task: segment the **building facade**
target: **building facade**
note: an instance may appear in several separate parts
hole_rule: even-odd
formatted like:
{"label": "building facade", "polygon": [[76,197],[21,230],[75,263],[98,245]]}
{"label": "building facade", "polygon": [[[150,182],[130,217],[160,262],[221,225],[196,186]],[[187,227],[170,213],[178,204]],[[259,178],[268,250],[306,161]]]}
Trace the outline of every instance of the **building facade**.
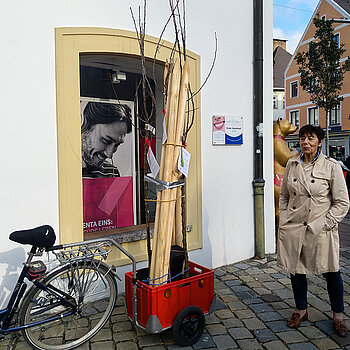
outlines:
{"label": "building facade", "polygon": [[[93,238],[96,226],[106,225],[107,234],[122,235],[124,230],[108,231],[113,225],[106,219],[85,220],[86,183],[82,180],[82,115],[88,102],[122,103],[131,110],[137,108],[134,92],[140,69],[140,51],[130,10],[131,6],[137,18],[138,5],[143,6],[143,1],[107,1],[89,0],[63,1],[5,0],[1,5],[0,20],[2,32],[7,34],[0,37],[2,51],[0,67],[3,123],[0,143],[5,170],[0,174],[2,244],[0,248],[0,279],[6,294],[14,282],[10,272],[19,269],[28,248],[7,240],[11,231],[49,224],[56,230],[58,244]],[[210,267],[216,267],[252,257],[255,249],[254,226],[254,199],[252,182],[254,178],[254,133],[256,129],[253,119],[253,1],[239,2],[224,0],[219,4],[197,0],[187,2],[186,14],[188,58],[190,62],[191,85],[195,96],[195,120],[187,141],[191,159],[187,184],[187,217],[190,258],[197,263]],[[264,127],[265,231],[266,253],[275,251],[273,191],[272,105],[272,4],[272,0],[264,1]],[[117,211],[117,219],[125,219],[127,227],[142,225],[142,215],[137,204],[142,198],[133,192],[139,185],[142,162],[134,161],[141,152],[140,142],[131,137],[129,149],[122,144],[116,154],[133,161],[127,162],[113,161],[119,170],[125,191],[108,192],[118,205],[110,205],[101,199],[99,209],[109,212]],[[147,7],[145,55],[151,67],[160,36],[170,13],[168,2],[148,0]],[[217,115],[243,118],[243,142],[238,145],[213,145],[213,117]],[[162,83],[165,62],[170,57],[174,39],[174,30],[170,27],[164,31],[155,67],[155,77],[151,69],[149,76]],[[133,238],[125,240],[123,246],[143,265],[147,264],[146,241],[140,227],[128,229],[136,232]],[[114,252],[110,257],[112,263],[118,266],[120,275],[129,270],[128,260]],[[158,129],[162,122],[162,96],[153,82],[157,102],[158,118],[154,128]],[[219,41],[215,64],[207,83],[201,88],[211,68],[215,54],[215,32]],[[154,154],[159,160],[161,137],[154,137]],[[109,72],[112,76],[117,98],[108,80]],[[241,41],[241,32],[246,34],[247,40]],[[124,200],[131,189],[129,200]],[[132,209],[134,214],[126,220]],[[15,161],[13,155],[20,155]]]}
{"label": "building facade", "polygon": [[[290,61],[285,73],[286,109],[286,117],[293,124],[299,127],[308,123],[319,125],[324,129],[326,125],[326,113],[311,102],[309,94],[300,87],[300,76],[298,73],[298,66],[294,58],[298,52],[304,52],[308,50],[308,44],[314,39],[315,27],[311,21],[318,13],[321,18],[331,19],[350,18],[350,5],[347,1],[335,0],[320,0],[310,21]],[[330,156],[338,159],[343,160],[349,155],[350,101],[350,74],[348,71],[345,75],[341,92],[343,99],[339,107],[332,110],[329,117],[330,149]],[[346,59],[350,51],[350,25],[345,23],[333,23],[335,38],[339,43],[344,43],[346,51],[341,61]],[[288,137],[288,142],[290,147],[298,147],[297,135]]]}
{"label": "building facade", "polygon": [[279,118],[285,118],[285,94],[284,73],[292,55],[286,51],[286,40],[278,39],[274,39],[273,64],[273,120],[275,121]]}

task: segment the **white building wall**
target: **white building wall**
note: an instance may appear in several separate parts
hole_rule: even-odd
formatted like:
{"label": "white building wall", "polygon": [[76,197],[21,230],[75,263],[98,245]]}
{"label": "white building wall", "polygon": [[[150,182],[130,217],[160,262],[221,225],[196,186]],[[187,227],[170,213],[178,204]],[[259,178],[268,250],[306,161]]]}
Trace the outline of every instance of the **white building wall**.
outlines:
{"label": "white building wall", "polygon": [[[0,21],[0,45],[2,53],[0,57],[1,135],[0,142],[2,169],[0,174],[1,214],[0,279],[4,295],[13,284],[16,270],[21,267],[25,250],[20,246],[8,240],[8,234],[14,230],[34,227],[46,223],[52,225],[58,234],[58,196],[57,153],[54,28],[59,27],[105,27],[134,30],[129,7],[135,11],[143,1],[129,0],[50,0],[5,0],[1,2]],[[218,33],[218,45],[217,61],[209,81],[202,90],[202,141],[203,249],[191,253],[192,259],[201,264],[214,268],[254,256],[253,163],[253,1],[238,2],[229,0],[222,0],[219,7],[215,2],[197,0],[187,1],[187,47],[201,56],[202,82],[210,70],[215,50],[214,32]],[[274,252],[273,181],[272,114],[272,0],[266,0],[264,4],[264,90],[264,155],[266,252]],[[222,114],[244,116],[244,142],[242,146],[212,146],[211,133],[211,118],[213,114]],[[147,23],[147,34],[158,37],[169,14],[168,1],[148,0]],[[173,41],[173,30],[168,30],[163,37],[167,40]]]}

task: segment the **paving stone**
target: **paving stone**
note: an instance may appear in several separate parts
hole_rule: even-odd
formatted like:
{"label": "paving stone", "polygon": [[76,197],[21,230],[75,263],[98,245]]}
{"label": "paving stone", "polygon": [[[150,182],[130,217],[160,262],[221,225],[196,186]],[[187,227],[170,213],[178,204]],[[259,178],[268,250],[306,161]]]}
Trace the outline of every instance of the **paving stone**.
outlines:
{"label": "paving stone", "polygon": [[279,340],[274,340],[276,341],[272,341],[265,343],[264,342],[264,347],[268,350],[288,350],[288,348]]}
{"label": "paving stone", "polygon": [[214,274],[216,277],[220,277],[224,275],[225,275],[225,271],[223,271],[223,270],[219,268],[214,270]]}
{"label": "paving stone", "polygon": [[233,301],[235,302],[230,302],[228,303],[228,307],[233,311],[237,310],[248,309],[248,307],[240,301]]}
{"label": "paving stone", "polygon": [[264,301],[260,298],[255,297],[255,298],[248,299],[244,300],[242,300],[246,305],[257,304],[261,303]]}
{"label": "paving stone", "polygon": [[230,318],[234,317],[233,313],[229,310],[227,309],[223,309],[225,310],[221,310],[215,311],[216,316],[218,316],[221,320]]}
{"label": "paving stone", "polygon": [[292,350],[318,350],[318,349],[314,344],[307,342],[303,343],[291,344],[287,347]]}
{"label": "paving stone", "polygon": [[222,277],[221,278],[222,281],[233,280],[237,279],[237,277],[231,274],[227,274]]}
{"label": "paving stone", "polygon": [[241,300],[243,301],[249,299],[255,299],[257,297],[256,293],[252,292],[254,291],[249,290],[247,291],[235,292],[237,297]]}
{"label": "paving stone", "polygon": [[272,311],[274,312],[268,312],[258,313],[257,316],[264,322],[274,321],[281,320],[282,318],[282,317],[278,312]]}
{"label": "paving stone", "polygon": [[126,322],[122,322],[114,323],[113,326],[113,332],[119,332],[130,331],[132,330],[132,326],[131,322],[127,321]]}
{"label": "paving stone", "polygon": [[101,329],[92,339],[91,341],[94,342],[109,340],[112,340],[112,334],[111,329]]}
{"label": "paving stone", "polygon": [[317,298],[309,298],[307,302],[315,308],[321,311],[329,311],[330,309],[330,305],[323,300],[320,299],[316,297]]}
{"label": "paving stone", "polygon": [[163,346],[162,345],[156,346],[152,345],[154,346],[146,347],[141,348],[144,350],[163,350],[167,349]]}
{"label": "paving stone", "polygon": [[250,268],[250,266],[246,264],[242,263],[236,263],[238,264],[234,264],[234,267],[238,269],[244,270]]}
{"label": "paving stone", "polygon": [[113,333],[113,338],[115,342],[121,342],[129,340],[133,340],[135,339],[134,334],[132,331],[125,331],[123,332]]}
{"label": "paving stone", "polygon": [[308,310],[308,318],[310,322],[316,322],[322,320],[327,320],[328,318],[328,317],[318,310],[312,307],[309,307]]}
{"label": "paving stone", "polygon": [[215,298],[215,303],[214,308],[215,312],[217,310],[225,309],[227,308],[226,304],[221,301],[220,298],[216,297]]}
{"label": "paving stone", "polygon": [[220,319],[217,317],[215,313],[211,313],[213,314],[210,314],[206,316],[205,317],[205,323],[208,325],[213,324],[220,323]]}
{"label": "paving stone", "polygon": [[280,273],[272,273],[270,276],[275,279],[281,279],[285,278],[285,275]]}
{"label": "paving stone", "polygon": [[270,312],[274,312],[274,309],[272,307],[265,303],[261,303],[259,304],[255,304],[249,305],[250,309],[252,309],[255,313]]}
{"label": "paving stone", "polygon": [[257,329],[259,330],[254,330],[254,332],[253,332],[255,336],[258,340],[259,342],[263,342],[263,343],[268,341],[277,340],[277,338],[273,332],[271,330],[267,329]]}
{"label": "paving stone", "polygon": [[214,288],[215,290],[222,289],[227,287],[226,284],[220,281],[216,280],[214,280]]}
{"label": "paving stone", "polygon": [[216,345],[215,344],[212,338],[207,334],[202,334],[202,335],[198,342],[196,342],[193,346],[192,344],[193,349],[204,349],[215,348]]}
{"label": "paving stone", "polygon": [[156,334],[152,335],[148,335],[144,336],[138,338],[139,346],[144,347],[146,346],[157,345],[161,342],[161,338],[160,335]]}
{"label": "paving stone", "polygon": [[267,274],[263,273],[259,274],[258,274],[254,276],[258,281],[263,282],[272,282],[275,280],[272,277]]}
{"label": "paving stone", "polygon": [[242,284],[242,282],[241,281],[237,279],[238,280],[233,280],[225,281],[225,284],[230,287],[237,286],[241,286]]}
{"label": "paving stone", "polygon": [[285,287],[285,286],[278,282],[274,281],[272,282],[267,282],[263,283],[263,286],[268,289],[272,291],[278,290],[280,289],[284,289]]}
{"label": "paving stone", "polygon": [[281,298],[273,294],[262,294],[264,295],[260,295],[260,298],[266,302],[277,302],[282,301]]}
{"label": "paving stone", "polygon": [[254,292],[261,296],[261,295],[268,294],[270,291],[266,288],[261,288],[257,287],[259,288],[252,288]]}
{"label": "paving stone", "polygon": [[232,285],[234,286],[230,286],[230,287],[233,291],[234,292],[236,293],[241,292],[248,292],[252,290],[248,287],[243,285]]}
{"label": "paving stone", "polygon": [[169,350],[180,350],[178,349],[185,350],[192,350],[192,347],[188,346],[189,347],[182,347],[178,345],[174,344],[175,345],[171,345],[166,348]]}
{"label": "paving stone", "polygon": [[317,328],[313,326],[307,326],[305,327],[299,327],[299,331],[309,339],[313,339],[324,338],[325,336],[326,335]]}
{"label": "paving stone", "polygon": [[288,331],[275,334],[282,340],[282,341],[288,344],[293,343],[300,342],[304,342],[308,340],[301,334],[301,333],[296,330],[292,330]]}
{"label": "paving stone", "polygon": [[230,349],[234,349],[238,347],[234,340],[228,335],[219,335],[213,337],[213,341],[215,342],[216,346],[217,349],[222,350]]}
{"label": "paving stone", "polygon": [[226,328],[227,328],[243,327],[244,326],[242,321],[236,318],[231,318],[233,319],[227,319],[222,321],[222,322]]}
{"label": "paving stone", "polygon": [[338,347],[338,346],[332,339],[328,338],[323,338],[319,339],[316,339],[312,340],[312,343],[318,347],[318,349],[322,350],[337,349]]}
{"label": "paving stone", "polygon": [[232,294],[228,295],[221,295],[220,298],[224,303],[228,303],[232,302],[237,301],[239,300],[237,296]]}
{"label": "paving stone", "polygon": [[289,298],[293,298],[293,294],[292,291],[286,288],[282,289],[281,289],[274,291],[274,294],[281,298],[283,300]]}
{"label": "paving stone", "polygon": [[246,318],[250,318],[255,317],[255,313],[250,310],[246,309],[242,310],[233,310],[234,314],[238,317],[237,318],[241,319]]}
{"label": "paving stone", "polygon": [[244,339],[239,339],[241,340],[237,340],[238,346],[243,350],[258,350],[263,349],[261,345],[256,341],[258,340],[252,339],[254,340],[248,339],[250,340]]}
{"label": "paving stone", "polygon": [[315,323],[315,326],[321,330],[323,332],[328,335],[334,333],[334,329],[333,322],[332,320],[323,320]]}
{"label": "paving stone", "polygon": [[[91,344],[91,349],[94,350],[113,350],[115,349],[114,345],[112,341],[102,341],[100,342],[96,342]],[[117,347],[117,350],[132,350],[137,349],[137,347],[135,343],[131,343],[130,347],[120,348]],[[89,347],[85,348],[88,349],[88,348]],[[133,346],[134,344],[134,348]],[[17,350],[17,347],[16,348]]]}
{"label": "paving stone", "polygon": [[290,307],[289,305],[284,302],[280,301],[282,302],[272,302],[271,301],[270,306],[276,310],[289,309]]}
{"label": "paving stone", "polygon": [[224,289],[220,289],[216,290],[216,294],[219,296],[224,295],[229,295],[233,292],[228,288],[222,288]]}
{"label": "paving stone", "polygon": [[211,325],[207,325],[206,328],[209,333],[211,336],[218,335],[226,334],[227,332],[226,328],[223,325],[219,324],[213,324]]}
{"label": "paving stone", "polygon": [[262,329],[266,328],[266,327],[263,322],[261,322],[258,318],[254,317],[255,318],[244,319],[242,320],[245,325],[245,327],[249,329],[249,330],[253,330]]}
{"label": "paving stone", "polygon": [[347,337],[340,337],[336,334],[335,333],[331,335],[331,337],[336,343],[342,347],[347,346],[345,345],[350,345],[350,337],[349,333]]}
{"label": "paving stone", "polygon": [[231,335],[234,340],[242,339],[253,338],[253,336],[251,332],[248,329],[240,327],[238,328],[230,328],[228,331],[230,335]]}

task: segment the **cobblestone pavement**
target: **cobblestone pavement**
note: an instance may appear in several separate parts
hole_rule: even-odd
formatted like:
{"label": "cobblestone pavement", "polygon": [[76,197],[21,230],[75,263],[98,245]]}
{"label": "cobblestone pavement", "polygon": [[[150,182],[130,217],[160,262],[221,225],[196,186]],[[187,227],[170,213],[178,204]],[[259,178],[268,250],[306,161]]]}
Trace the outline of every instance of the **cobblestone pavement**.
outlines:
{"label": "cobblestone pavement", "polygon": [[[279,350],[287,349],[296,350],[327,349],[350,349],[350,336],[343,338],[338,337],[334,332],[325,280],[320,276],[309,276],[308,281],[309,320],[302,323],[298,330],[290,329],[286,326],[286,319],[290,317],[294,304],[290,282],[288,275],[277,267],[275,255],[270,255],[262,260],[248,260],[219,268],[215,270],[215,289],[218,299],[216,311],[206,317],[206,327],[201,339],[191,347],[181,348],[186,350],[195,349],[241,349],[245,350],[256,349]],[[111,349],[126,350],[146,349],[151,350],[170,349],[180,349],[173,341],[171,330],[167,330],[158,335],[148,335],[138,327],[133,327],[126,314],[123,297],[119,297],[118,303],[108,324],[89,342],[78,348],[86,350],[107,350]],[[349,328],[350,324],[350,248],[342,248],[340,262],[343,275],[345,294],[345,317]],[[6,336],[4,341],[0,343],[0,350],[7,349],[21,350],[29,348],[21,337],[13,338]]]}

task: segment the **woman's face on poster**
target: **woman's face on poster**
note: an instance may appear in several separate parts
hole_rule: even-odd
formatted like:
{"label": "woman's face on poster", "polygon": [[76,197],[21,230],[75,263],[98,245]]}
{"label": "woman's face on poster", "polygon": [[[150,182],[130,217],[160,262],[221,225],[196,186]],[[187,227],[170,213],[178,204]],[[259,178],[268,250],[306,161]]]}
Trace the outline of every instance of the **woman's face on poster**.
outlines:
{"label": "woman's face on poster", "polygon": [[107,158],[112,158],[113,154],[117,151],[119,145],[123,143],[127,132],[127,124],[124,122],[118,121],[110,124],[99,124],[93,125],[91,129],[82,133],[82,151],[83,167],[100,167]]}

